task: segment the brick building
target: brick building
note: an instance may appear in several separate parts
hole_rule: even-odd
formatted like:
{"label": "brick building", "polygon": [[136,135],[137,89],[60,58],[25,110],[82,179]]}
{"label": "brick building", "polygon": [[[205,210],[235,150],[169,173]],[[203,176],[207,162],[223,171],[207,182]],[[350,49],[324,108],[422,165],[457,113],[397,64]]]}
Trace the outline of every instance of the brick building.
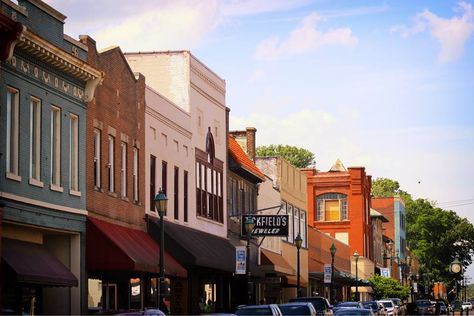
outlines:
{"label": "brick building", "polygon": [[406,235],[406,227],[405,206],[402,198],[397,196],[395,197],[372,197],[372,207],[384,216],[389,221],[383,223],[383,233],[387,238],[389,240],[393,241],[393,245],[390,250],[387,242],[385,244],[383,250],[385,257],[390,257],[393,259],[385,261],[385,266],[390,267],[391,269],[391,276],[402,282],[402,276],[404,274],[402,270],[404,266],[399,263],[406,261],[407,254]]}
{"label": "brick building", "polygon": [[[307,177],[308,211],[308,225],[317,229],[346,244],[350,247],[351,256],[357,251],[360,256],[357,266],[357,273],[359,278],[366,278],[374,273],[373,252],[373,247],[371,235],[370,206],[371,176],[366,174],[364,167],[350,167],[346,169],[339,158],[328,172],[322,172],[315,169],[305,169]],[[352,275],[356,274],[356,265],[354,259],[351,263]],[[359,289],[360,293],[369,288]]]}
{"label": "brick building", "polygon": [[[86,150],[87,184],[87,208],[88,212],[87,231],[87,258],[86,267],[88,272],[89,308],[107,311],[142,309],[146,306],[158,306],[159,246],[146,232],[145,213],[145,89],[145,79],[143,75],[133,73],[120,49],[116,46],[97,53],[94,40],[87,36],[82,36],[81,41],[88,46],[88,60],[106,75],[102,84],[97,90],[94,99],[89,103],[87,115],[87,146]],[[186,271],[169,255],[165,254],[169,275],[186,276]]]}

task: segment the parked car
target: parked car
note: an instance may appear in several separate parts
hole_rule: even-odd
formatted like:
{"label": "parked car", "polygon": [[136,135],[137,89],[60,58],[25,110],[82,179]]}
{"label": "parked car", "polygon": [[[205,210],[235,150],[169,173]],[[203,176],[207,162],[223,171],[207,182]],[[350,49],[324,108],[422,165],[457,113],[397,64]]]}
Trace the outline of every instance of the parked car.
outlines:
{"label": "parked car", "polygon": [[355,307],[347,307],[345,308],[341,308],[335,312],[334,316],[353,316],[351,315],[358,316],[374,316],[372,309],[359,308]]}
{"label": "parked car", "polygon": [[317,314],[316,310],[311,302],[292,302],[291,303],[279,304],[278,306],[283,316],[288,315],[307,315],[316,316]]}
{"label": "parked car", "polygon": [[234,314],[239,315],[265,315],[278,316],[282,316],[282,314],[277,304],[267,304],[265,305],[244,305],[240,306],[235,310]]}
{"label": "parked car", "polygon": [[151,308],[150,309],[146,309],[139,311],[137,311],[123,312],[115,315],[128,316],[166,316],[166,314],[162,311],[159,309],[155,308]]}
{"label": "parked car", "polygon": [[450,302],[449,307],[449,312],[460,312],[462,309],[462,302],[458,300],[453,300],[455,301]]}
{"label": "parked car", "polygon": [[435,311],[438,310],[440,315],[447,315],[448,310],[446,305],[444,301],[440,300],[438,300],[436,304],[438,305],[436,309],[436,305],[435,307]]}
{"label": "parked car", "polygon": [[337,311],[341,309],[350,308],[364,308],[364,307],[361,302],[350,301],[347,301],[343,302],[339,302],[333,309],[334,314],[336,314]]}
{"label": "parked car", "polygon": [[316,310],[317,314],[317,315],[328,316],[332,316],[333,314],[332,306],[329,304],[328,300],[324,297],[319,296],[315,296],[313,297],[305,297],[293,298],[288,301],[293,302],[307,302],[312,303],[312,304]]}
{"label": "parked car", "polygon": [[387,316],[395,316],[395,306],[392,300],[387,299],[385,300],[379,300],[378,302],[382,304],[383,305]]}
{"label": "parked car", "polygon": [[415,313],[418,315],[431,315],[435,314],[435,307],[431,302],[430,300],[426,299],[419,299],[421,300],[416,300],[416,304]]}
{"label": "parked car", "polygon": [[472,310],[473,308],[473,304],[472,306],[471,302],[469,302],[465,301],[467,302],[462,302],[462,309],[463,311],[468,310]]}
{"label": "parked car", "polygon": [[387,299],[392,300],[395,306],[395,315],[406,315],[406,307],[403,303],[399,298],[389,298]]}
{"label": "parked car", "polygon": [[384,306],[380,303],[376,301],[364,301],[366,302],[362,302],[363,307],[367,309],[369,308],[373,310],[374,315],[379,316],[385,316],[386,314]]}

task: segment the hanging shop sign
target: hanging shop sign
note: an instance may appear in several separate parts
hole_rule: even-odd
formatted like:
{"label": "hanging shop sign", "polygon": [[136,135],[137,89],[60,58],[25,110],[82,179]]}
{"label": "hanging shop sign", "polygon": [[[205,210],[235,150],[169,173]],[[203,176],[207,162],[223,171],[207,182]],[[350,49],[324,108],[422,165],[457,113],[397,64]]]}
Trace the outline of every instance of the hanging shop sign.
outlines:
{"label": "hanging shop sign", "polygon": [[251,236],[288,236],[288,231],[289,219],[288,215],[243,215],[241,222],[241,230],[242,236],[246,236],[246,232],[244,224],[248,217],[252,218],[255,225],[252,231]]}

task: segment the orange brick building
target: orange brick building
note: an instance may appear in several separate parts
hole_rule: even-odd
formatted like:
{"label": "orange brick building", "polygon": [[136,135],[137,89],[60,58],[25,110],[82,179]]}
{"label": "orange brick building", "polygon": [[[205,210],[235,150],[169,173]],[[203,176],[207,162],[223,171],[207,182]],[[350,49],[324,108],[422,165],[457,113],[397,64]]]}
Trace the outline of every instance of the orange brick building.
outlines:
{"label": "orange brick building", "polygon": [[[315,228],[349,246],[349,252],[351,263],[351,273],[361,279],[366,279],[374,273],[373,252],[373,245],[371,235],[371,221],[370,217],[371,197],[371,176],[366,174],[364,167],[350,167],[346,169],[338,159],[331,169],[327,172],[322,172],[315,169],[305,169],[307,177],[307,190],[308,226]],[[353,255],[357,251],[360,256],[356,265]],[[359,289],[360,293],[365,291]]]}
{"label": "orange brick building", "polygon": [[371,176],[366,174],[364,167],[349,167],[347,170],[338,159],[332,168],[327,172],[321,172],[314,169],[306,169],[308,184],[307,188],[308,192],[308,225],[328,234],[338,240],[350,246],[351,254],[357,250],[361,256],[372,259],[372,254],[370,220],[370,206]]}

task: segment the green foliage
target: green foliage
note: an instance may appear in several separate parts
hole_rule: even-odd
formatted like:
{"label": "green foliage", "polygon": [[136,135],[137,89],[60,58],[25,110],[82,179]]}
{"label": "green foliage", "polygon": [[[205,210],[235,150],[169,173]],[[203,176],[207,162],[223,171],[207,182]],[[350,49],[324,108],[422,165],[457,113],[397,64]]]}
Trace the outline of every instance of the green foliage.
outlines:
{"label": "green foliage", "polygon": [[454,277],[461,278],[461,273],[457,277],[449,273],[449,265],[456,257],[461,261],[464,269],[472,263],[472,255],[474,255],[474,226],[465,218],[460,218],[455,212],[437,207],[435,203],[426,199],[421,199],[413,200],[410,194],[400,189],[400,185],[397,181],[385,178],[378,178],[372,182],[372,195],[378,197],[388,197],[399,195],[405,201],[406,229],[406,235],[407,245],[419,260],[421,270],[420,272],[422,280],[431,280],[442,281],[452,285]]}
{"label": "green foliage", "polygon": [[386,178],[378,178],[372,181],[372,187],[371,192],[372,196],[377,197],[388,197],[399,196],[403,199],[405,203],[411,199],[411,195],[405,191],[401,190],[398,181],[393,180]]}
{"label": "green foliage", "polygon": [[377,274],[373,274],[369,279],[369,281],[372,285],[373,289],[373,294],[377,300],[385,298],[392,298],[394,297],[402,299],[402,300],[407,299],[410,294],[410,287],[401,285],[396,279],[383,277]]}
{"label": "green foliage", "polygon": [[260,157],[271,157],[273,156],[282,157],[294,166],[298,168],[305,168],[312,164],[314,160],[314,154],[306,149],[288,145],[271,145],[267,146],[258,146],[256,149],[256,155]]}
{"label": "green foliage", "polygon": [[473,262],[471,257],[474,253],[474,226],[465,218],[460,218],[455,212],[444,210],[435,206],[430,202],[424,199],[417,199],[406,204],[406,236],[408,245],[419,259],[421,263],[421,273],[423,278],[440,281],[451,282],[454,276],[449,273],[449,264],[457,257],[461,262],[465,268]]}

